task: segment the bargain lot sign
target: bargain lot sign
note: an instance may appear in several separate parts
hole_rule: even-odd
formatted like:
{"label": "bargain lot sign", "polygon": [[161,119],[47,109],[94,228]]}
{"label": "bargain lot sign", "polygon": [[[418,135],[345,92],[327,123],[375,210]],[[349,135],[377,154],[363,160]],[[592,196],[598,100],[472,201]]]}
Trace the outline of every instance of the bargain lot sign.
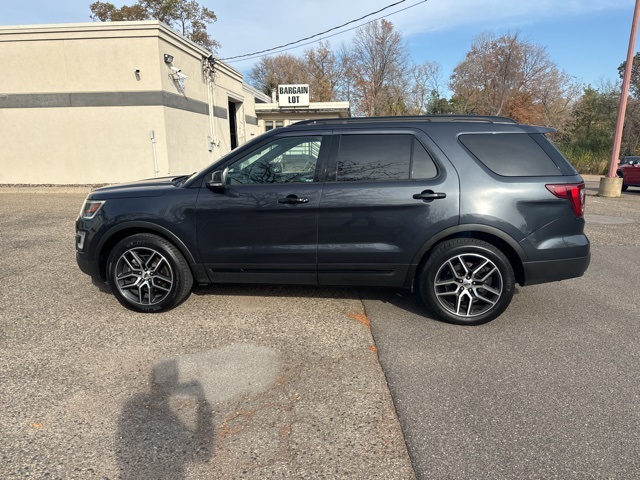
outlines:
{"label": "bargain lot sign", "polygon": [[293,85],[278,85],[278,102],[280,107],[309,106],[309,84],[297,84]]}

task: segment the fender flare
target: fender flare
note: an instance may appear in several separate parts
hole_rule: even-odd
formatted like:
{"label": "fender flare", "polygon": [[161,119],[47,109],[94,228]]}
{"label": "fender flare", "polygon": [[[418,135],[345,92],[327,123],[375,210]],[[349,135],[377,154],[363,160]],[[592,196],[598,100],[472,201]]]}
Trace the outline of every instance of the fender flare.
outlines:
{"label": "fender flare", "polygon": [[479,224],[461,224],[445,229],[428,239],[415,254],[410,264],[405,283],[408,288],[412,285],[418,266],[429,250],[446,238],[454,235],[458,235],[468,233],[478,233],[488,234],[496,237],[511,247],[518,257],[521,263],[528,261],[528,256],[520,244],[512,237],[503,231],[490,226]]}
{"label": "fender flare", "polygon": [[180,251],[184,255],[186,260],[191,265],[197,264],[195,257],[183,241],[171,231],[157,224],[151,222],[137,221],[132,221],[119,224],[109,229],[102,237],[96,249],[101,255],[104,247],[116,234],[125,230],[143,230],[157,233],[161,236],[166,238],[174,244]]}

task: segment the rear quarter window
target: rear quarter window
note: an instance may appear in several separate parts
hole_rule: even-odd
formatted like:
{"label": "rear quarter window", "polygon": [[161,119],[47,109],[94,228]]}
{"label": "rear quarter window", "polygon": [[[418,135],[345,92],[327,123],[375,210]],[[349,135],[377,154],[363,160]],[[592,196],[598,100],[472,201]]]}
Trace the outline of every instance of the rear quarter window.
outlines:
{"label": "rear quarter window", "polygon": [[532,136],[526,133],[506,133],[504,134],[464,134],[459,136],[459,141],[481,162],[488,168],[495,173],[502,176],[559,176],[563,175],[559,167]]}

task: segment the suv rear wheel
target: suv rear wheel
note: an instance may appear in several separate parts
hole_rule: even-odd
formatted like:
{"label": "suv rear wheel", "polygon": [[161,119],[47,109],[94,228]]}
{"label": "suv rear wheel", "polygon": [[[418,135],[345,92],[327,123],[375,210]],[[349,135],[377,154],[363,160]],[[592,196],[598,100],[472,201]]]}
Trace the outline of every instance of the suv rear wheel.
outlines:
{"label": "suv rear wheel", "polygon": [[447,322],[465,325],[478,325],[491,321],[502,313],[510,303],[514,292],[515,276],[510,262],[502,252],[489,243],[475,239],[453,239],[445,242],[436,247],[423,267],[419,279],[420,293],[423,300],[439,318]]}
{"label": "suv rear wheel", "polygon": [[148,313],[170,309],[182,302],[189,294],[194,281],[189,267],[184,257],[176,247],[161,237],[150,234],[137,234],[121,240],[110,252],[107,262],[107,280],[115,296],[125,307],[138,311]]}

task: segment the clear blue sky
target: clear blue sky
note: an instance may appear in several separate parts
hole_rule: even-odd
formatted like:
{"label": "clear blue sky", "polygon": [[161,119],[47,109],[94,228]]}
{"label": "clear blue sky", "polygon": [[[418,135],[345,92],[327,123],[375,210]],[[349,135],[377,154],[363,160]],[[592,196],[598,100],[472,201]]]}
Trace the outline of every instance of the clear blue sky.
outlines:
{"label": "clear blue sky", "polygon": [[[387,17],[404,36],[415,62],[436,61],[442,65],[442,74],[445,85],[455,65],[463,59],[476,34],[492,29],[497,35],[516,30],[526,39],[546,47],[551,58],[565,71],[583,83],[597,84],[601,79],[616,80],[618,64],[625,60],[635,0],[429,0],[407,10]],[[317,33],[384,7],[398,0],[281,0],[273,2],[265,0],[200,0],[201,4],[211,8],[218,15],[218,22],[209,28],[210,34],[223,44],[218,55],[223,58],[255,51],[286,43]],[[64,23],[89,21],[91,0],[18,0],[4,3],[0,13],[0,25]],[[352,31],[329,39],[334,47],[351,38]],[[230,63],[245,74],[256,60]],[[420,0],[408,0],[385,12],[391,12],[416,4]],[[114,5],[131,4],[136,0],[126,2],[115,0]],[[304,47],[290,53],[299,54]]]}

